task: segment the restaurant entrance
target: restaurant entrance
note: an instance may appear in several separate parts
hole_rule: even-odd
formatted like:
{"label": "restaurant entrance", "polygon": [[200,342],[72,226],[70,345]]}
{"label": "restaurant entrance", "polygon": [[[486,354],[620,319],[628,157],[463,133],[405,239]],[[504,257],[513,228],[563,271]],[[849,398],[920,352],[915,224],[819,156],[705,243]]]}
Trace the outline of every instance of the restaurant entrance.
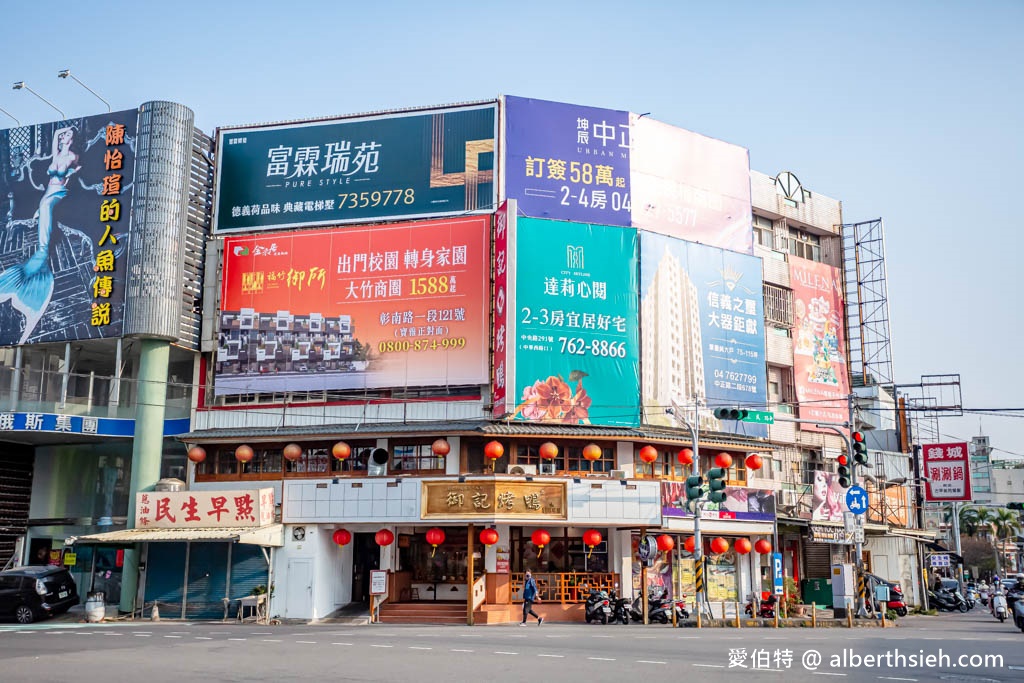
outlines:
{"label": "restaurant entrance", "polygon": [[352,594],[351,603],[370,605],[370,581],[371,571],[380,568],[380,546],[375,542],[375,533],[353,533]]}

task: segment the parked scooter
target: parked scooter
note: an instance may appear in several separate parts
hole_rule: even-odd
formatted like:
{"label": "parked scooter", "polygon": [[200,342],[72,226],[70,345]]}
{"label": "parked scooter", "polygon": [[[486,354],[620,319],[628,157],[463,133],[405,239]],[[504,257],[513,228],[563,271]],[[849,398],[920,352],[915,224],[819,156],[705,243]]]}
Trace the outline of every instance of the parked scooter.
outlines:
{"label": "parked scooter", "polygon": [[1008,614],[1008,612],[1006,596],[1001,591],[996,593],[992,600],[992,613],[1001,623],[1004,622]]}
{"label": "parked scooter", "polygon": [[609,599],[612,611],[610,621],[612,623],[619,621],[624,625],[628,624],[630,620],[630,609],[627,598],[622,597],[618,597],[614,589],[609,594]]}
{"label": "parked scooter", "polygon": [[928,591],[929,604],[941,611],[951,611],[958,610],[962,612],[967,612],[969,608],[966,602],[958,592],[952,592],[944,590],[937,591]]}
{"label": "parked scooter", "polygon": [[[899,584],[891,584],[889,592],[889,598],[885,605],[885,610],[893,610],[899,617],[903,617],[907,615],[909,611],[904,598],[903,590]],[[876,608],[881,610],[881,604],[876,601]]]}
{"label": "parked scooter", "polygon": [[683,620],[689,620],[690,615],[687,609],[685,599],[687,595],[681,595],[680,598],[675,601],[675,606],[677,622]]}
{"label": "parked scooter", "polygon": [[[672,602],[662,597],[648,596],[648,622],[667,624],[671,619]],[[643,607],[639,595],[633,602],[630,612],[630,618],[636,623],[644,624],[643,615]]]}
{"label": "parked scooter", "polygon": [[598,620],[603,624],[607,624],[612,615],[612,610],[608,593],[602,590],[591,589],[585,605],[585,619],[588,624]]}
{"label": "parked scooter", "polygon": [[757,595],[752,595],[750,600],[745,607],[745,613],[749,616],[754,616],[755,603],[756,601],[757,618],[775,618],[775,607],[777,603],[777,599],[775,595],[769,595],[767,599],[762,599]]}

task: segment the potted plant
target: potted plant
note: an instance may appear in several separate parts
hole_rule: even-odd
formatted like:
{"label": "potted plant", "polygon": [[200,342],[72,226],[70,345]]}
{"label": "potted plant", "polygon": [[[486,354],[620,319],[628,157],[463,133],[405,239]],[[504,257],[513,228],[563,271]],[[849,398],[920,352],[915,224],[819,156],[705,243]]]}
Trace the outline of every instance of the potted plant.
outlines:
{"label": "potted plant", "polygon": [[786,577],[784,581],[784,592],[785,612],[788,617],[796,616],[801,617],[805,615],[805,606],[801,603],[798,586],[793,578]]}

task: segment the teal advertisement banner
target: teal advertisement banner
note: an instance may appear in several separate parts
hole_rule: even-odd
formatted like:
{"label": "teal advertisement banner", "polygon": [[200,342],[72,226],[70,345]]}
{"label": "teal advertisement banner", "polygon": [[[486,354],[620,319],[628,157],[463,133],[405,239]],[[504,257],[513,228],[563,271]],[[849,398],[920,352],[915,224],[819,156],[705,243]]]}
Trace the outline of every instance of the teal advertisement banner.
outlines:
{"label": "teal advertisement banner", "polygon": [[493,211],[497,200],[494,178],[497,114],[497,103],[262,127],[223,129],[218,132],[217,199],[213,230],[218,232],[247,231],[404,219]]}
{"label": "teal advertisement banner", "polygon": [[637,297],[637,230],[628,228],[521,218],[514,222],[515,260],[511,267],[514,277],[515,305],[508,313],[514,320],[514,419],[566,424],[596,424],[634,426],[639,425],[639,353]]}

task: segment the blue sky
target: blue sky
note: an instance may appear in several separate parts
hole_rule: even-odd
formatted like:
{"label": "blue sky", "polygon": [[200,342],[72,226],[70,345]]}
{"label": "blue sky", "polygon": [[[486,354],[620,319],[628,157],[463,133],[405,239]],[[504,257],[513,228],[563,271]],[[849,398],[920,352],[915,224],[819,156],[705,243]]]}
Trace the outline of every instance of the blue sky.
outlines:
{"label": "blue sky", "polygon": [[[749,148],[752,168],[770,174],[791,169],[810,190],[842,199],[846,222],[885,218],[894,362],[898,382],[915,383],[922,374],[961,373],[967,408],[1024,407],[1024,363],[1017,356],[1024,327],[1020,303],[1022,239],[1011,197],[1021,196],[1023,62],[1019,42],[1024,3],[1014,1],[857,3],[669,2],[327,2],[283,3],[223,1],[158,3],[108,1],[104,3],[5,3],[0,85],[22,80],[71,116],[98,113],[103,107],[77,84],[56,79],[57,69],[67,68],[120,109],[153,99],[170,99],[191,106],[203,128],[479,99],[507,93],[639,112]],[[983,417],[982,426],[998,448],[1024,454],[1024,417]],[[54,119],[54,112],[29,94],[1,85],[0,106],[27,123]],[[943,420],[943,434],[965,439],[978,432],[978,416]]]}

